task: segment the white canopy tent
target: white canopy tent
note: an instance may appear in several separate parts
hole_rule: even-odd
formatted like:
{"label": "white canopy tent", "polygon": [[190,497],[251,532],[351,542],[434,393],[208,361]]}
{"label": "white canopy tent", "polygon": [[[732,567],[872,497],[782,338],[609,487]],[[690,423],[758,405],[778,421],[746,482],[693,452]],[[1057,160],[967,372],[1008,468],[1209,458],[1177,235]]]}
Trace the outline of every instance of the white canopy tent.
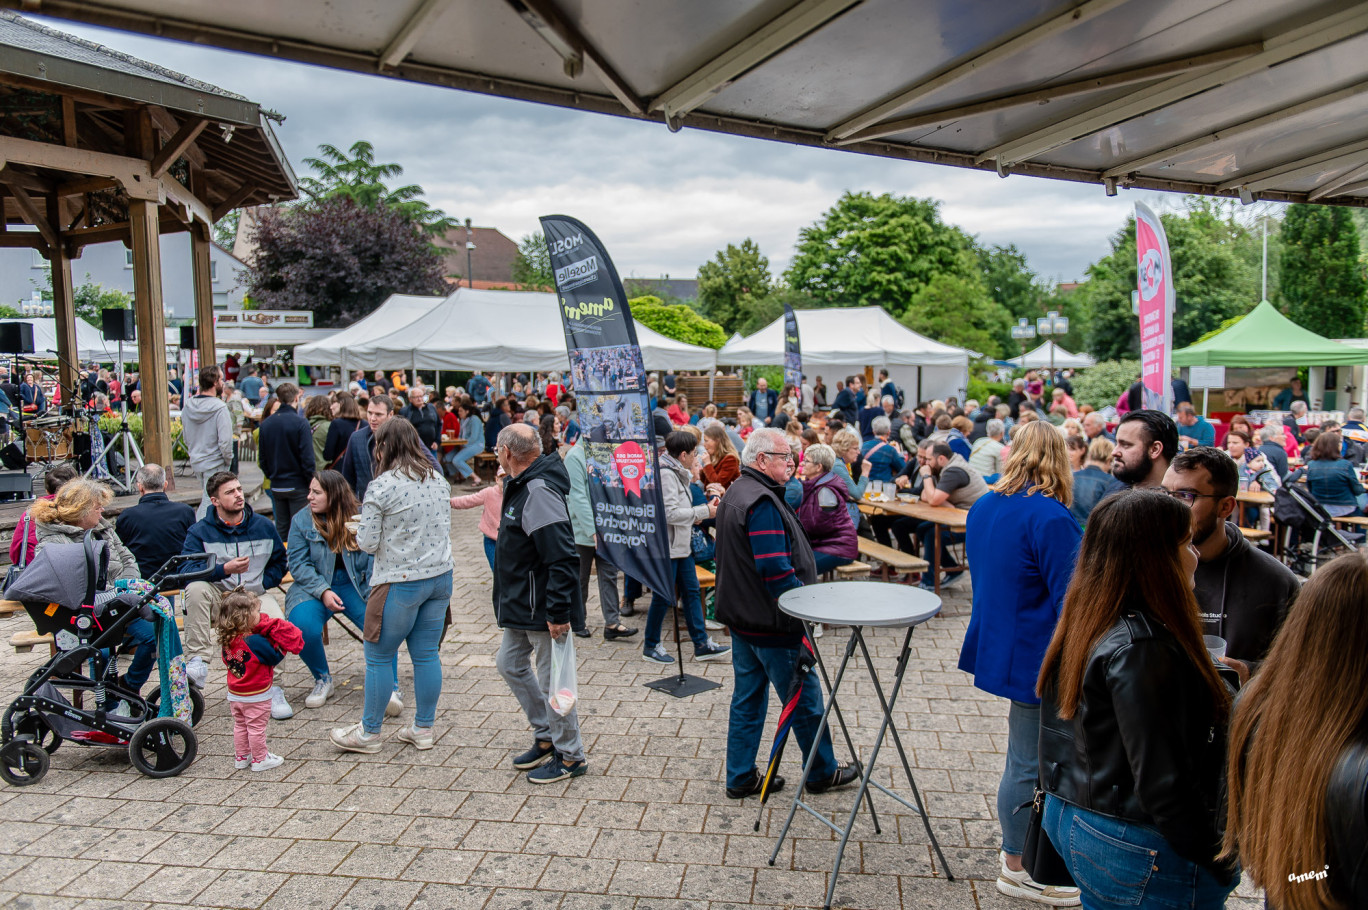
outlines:
{"label": "white canopy tent", "polygon": [[352,349],[410,324],[443,302],[442,297],[393,294],[372,313],[349,326],[320,340],[297,346],[293,352],[296,365],[325,366],[340,365],[344,379],[352,369],[388,366],[410,367],[407,361],[370,367],[363,363],[354,363],[349,353]]}
{"label": "white canopy tent", "polygon": [[[345,345],[347,364],[354,369],[402,368],[440,370],[540,371],[568,369],[568,359],[557,295],[547,292],[518,292],[462,288],[417,318],[399,326],[392,324],[383,332],[371,332],[371,339]],[[637,335],[646,369],[714,370],[716,363],[714,350],[669,339],[636,321]],[[314,347],[333,346],[336,337]],[[301,359],[296,350],[296,362],[318,363]]]}
{"label": "white canopy tent", "polygon": [[[100,330],[81,319],[75,319],[77,356],[82,361],[112,362],[117,355],[117,342],[105,342]],[[54,360],[57,347],[57,332],[54,318],[15,318],[0,320],[0,323],[27,323],[33,327],[34,357],[43,360]],[[131,360],[137,360],[137,343],[125,343],[125,357]]]}
{"label": "white canopy tent", "polygon": [[[954,395],[963,398],[967,387],[969,352],[964,349],[934,341],[903,326],[881,307],[804,309],[796,311],[804,373],[810,377],[824,372],[830,389],[836,389],[835,381],[851,374],[863,375],[865,366],[888,368],[892,380],[903,389],[909,401]],[[784,356],[783,317],[748,337],[728,342],[717,354],[718,363],[730,365],[781,365]]]}
{"label": "white canopy tent", "polygon": [[[1011,358],[1007,362],[1017,367],[1025,369],[1049,369],[1053,363],[1054,369],[1084,369],[1096,365],[1096,360],[1087,354],[1073,354],[1060,347],[1050,339],[1022,357]],[[1050,355],[1053,349],[1053,361]]]}

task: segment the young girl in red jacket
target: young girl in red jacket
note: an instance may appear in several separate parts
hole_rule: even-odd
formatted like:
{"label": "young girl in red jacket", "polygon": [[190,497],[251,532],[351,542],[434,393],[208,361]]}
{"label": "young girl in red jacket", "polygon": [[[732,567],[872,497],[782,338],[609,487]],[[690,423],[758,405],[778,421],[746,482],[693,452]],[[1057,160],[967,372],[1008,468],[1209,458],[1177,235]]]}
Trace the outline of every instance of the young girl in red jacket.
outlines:
{"label": "young girl in red jacket", "polygon": [[222,647],[221,656],[227,671],[228,700],[234,723],[235,768],[263,771],[280,766],[285,759],[269,752],[266,745],[266,729],[269,722],[274,669],[287,653],[299,654],[304,644],[300,630],[288,621],[260,615],[260,599],[254,594],[239,590],[224,595],[214,627]]}

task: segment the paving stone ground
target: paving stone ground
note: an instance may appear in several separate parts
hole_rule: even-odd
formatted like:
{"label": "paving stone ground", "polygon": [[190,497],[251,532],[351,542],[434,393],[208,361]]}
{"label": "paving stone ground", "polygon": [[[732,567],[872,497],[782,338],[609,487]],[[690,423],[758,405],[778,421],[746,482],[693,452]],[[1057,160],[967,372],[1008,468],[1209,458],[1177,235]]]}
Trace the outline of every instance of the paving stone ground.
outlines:
{"label": "paving stone ground", "polygon": [[[767,864],[792,791],[780,792],[761,814],[755,800],[729,801],[722,786],[731,664],[688,662],[688,671],[723,683],[723,688],[680,701],[642,687],[662,670],[641,660],[639,641],[577,640],[582,729],[591,765],[587,776],[551,786],[532,786],[508,762],[530,739],[527,723],[493,666],[499,633],[490,609],[490,579],[474,512],[453,513],[454,622],[442,651],[444,674],[435,748],[424,753],[390,740],[378,755],[339,754],[327,739],[329,729],[360,720],[364,661],[358,644],[334,630],[328,652],[339,693],[321,710],[302,707],[312,678],[293,657],[277,676],[298,713],[269,727],[269,746],[288,760],[271,772],[236,771],[221,666],[211,672],[206,716],[198,727],[199,758],[181,777],[152,781],[131,768],[124,753],[64,744],[45,780],[26,789],[0,785],[0,906],[95,909],[188,907],[413,910],[713,910],[821,907],[837,841],[819,822],[800,813],[773,866]],[[969,613],[968,585],[947,592],[942,614],[919,629],[895,719],[955,881],[949,882],[930,849],[920,817],[887,798],[876,797],[882,834],[862,815],[845,856],[834,905],[849,908],[1023,908],[995,891],[998,834],[994,799],[1006,749],[1006,703],[978,691],[955,666]],[[845,717],[859,750],[873,741],[881,717],[877,697],[863,669],[841,691]],[[0,698],[11,699],[47,653],[14,654],[7,646],[0,656]],[[900,642],[897,632],[868,636],[881,677],[890,681]],[[891,745],[881,754],[875,778],[909,796]],[[812,797],[832,813],[849,812],[849,792]],[[846,639],[838,629],[818,641],[824,655],[835,658]],[[1244,884],[1229,907],[1252,910],[1261,904]],[[0,621],[3,638],[32,625],[20,614]],[[783,773],[797,781],[800,751],[785,753]],[[591,584],[590,625],[603,627]],[[401,656],[401,680],[411,694],[411,668]],[[862,583],[849,583],[853,603]]]}

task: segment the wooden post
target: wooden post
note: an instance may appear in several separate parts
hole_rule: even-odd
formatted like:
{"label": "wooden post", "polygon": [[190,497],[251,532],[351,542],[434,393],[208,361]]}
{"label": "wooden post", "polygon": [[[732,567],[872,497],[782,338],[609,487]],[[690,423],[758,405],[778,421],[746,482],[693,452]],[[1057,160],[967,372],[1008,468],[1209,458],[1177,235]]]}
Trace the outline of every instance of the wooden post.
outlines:
{"label": "wooden post", "polygon": [[[217,361],[214,333],[213,293],[210,260],[211,251],[208,225],[195,221],[190,228],[195,316],[200,367],[213,366]],[[187,390],[192,387],[192,382],[197,383],[197,378],[186,375],[185,380]]]}
{"label": "wooden post", "polygon": [[139,371],[144,428],[143,451],[146,461],[167,467],[168,479],[171,474],[172,439],[170,432],[170,422],[159,239],[159,206],[151,201],[131,200],[128,206],[131,226]]}
{"label": "wooden post", "polygon": [[[51,250],[50,260],[53,295],[53,312],[59,360],[58,376],[62,389],[61,398],[63,405],[70,405],[79,394],[79,375],[77,371],[79,353],[76,337],[71,259],[65,243],[60,243]],[[47,352],[36,352],[41,356]]]}

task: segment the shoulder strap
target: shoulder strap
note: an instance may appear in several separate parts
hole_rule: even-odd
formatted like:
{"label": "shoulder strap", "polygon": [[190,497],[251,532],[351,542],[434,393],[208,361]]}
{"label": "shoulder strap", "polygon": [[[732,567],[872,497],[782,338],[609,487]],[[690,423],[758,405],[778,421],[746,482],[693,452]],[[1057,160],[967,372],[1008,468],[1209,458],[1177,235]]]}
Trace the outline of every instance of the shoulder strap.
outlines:
{"label": "shoulder strap", "polygon": [[21,520],[20,540],[21,541],[18,566],[21,570],[27,566],[29,552],[28,539],[28,532],[31,519],[31,515],[30,511],[26,510]]}

